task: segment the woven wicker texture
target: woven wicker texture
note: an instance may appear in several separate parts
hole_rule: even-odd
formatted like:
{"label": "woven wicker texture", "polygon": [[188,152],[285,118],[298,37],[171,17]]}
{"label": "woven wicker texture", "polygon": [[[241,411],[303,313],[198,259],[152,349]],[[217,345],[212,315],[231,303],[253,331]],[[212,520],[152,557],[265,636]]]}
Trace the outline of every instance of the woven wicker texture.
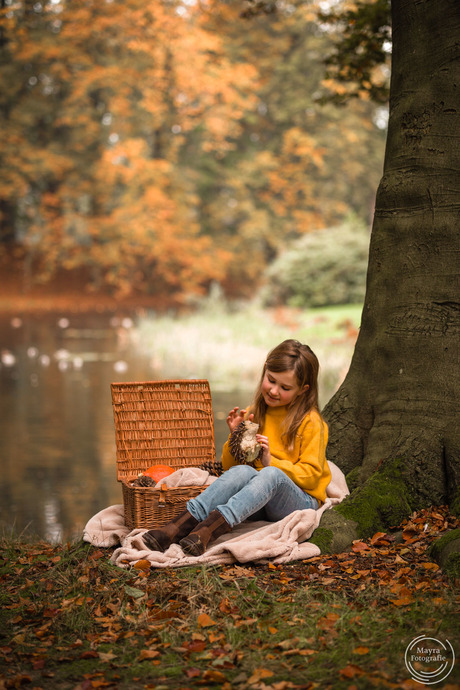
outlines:
{"label": "woven wicker texture", "polygon": [[150,529],[162,526],[180,515],[186,508],[186,504],[188,500],[195,497],[201,493],[205,487],[178,487],[165,490],[159,489],[131,487],[123,481],[122,486],[125,523],[129,529]]}
{"label": "woven wicker texture", "polygon": [[190,466],[197,466],[204,462],[213,462],[215,457],[214,427],[211,394],[208,380],[169,380],[165,381],[134,383],[115,383],[111,384],[115,427],[117,454],[117,476],[119,480],[135,478],[140,472],[155,464],[165,464],[177,469]]}
{"label": "woven wicker texture", "polygon": [[149,382],[119,383],[111,384],[115,430],[118,480],[122,482],[125,522],[129,528],[150,528],[162,525],[179,515],[185,508],[186,501],[200,493],[204,487],[181,487],[164,490],[146,487],[132,487],[128,483],[150,466],[157,464],[166,464],[176,470],[186,467],[196,467],[206,463],[211,467],[215,461],[215,448],[213,414],[210,388],[208,380],[168,380]]}

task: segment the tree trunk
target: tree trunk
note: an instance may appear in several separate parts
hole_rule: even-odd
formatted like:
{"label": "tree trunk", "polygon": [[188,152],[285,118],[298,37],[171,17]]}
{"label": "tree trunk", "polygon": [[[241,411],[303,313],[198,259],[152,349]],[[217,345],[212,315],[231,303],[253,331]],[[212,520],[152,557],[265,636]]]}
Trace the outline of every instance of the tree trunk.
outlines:
{"label": "tree trunk", "polygon": [[[337,509],[357,536],[369,536],[373,531],[394,525],[407,512],[425,506],[448,503],[455,513],[459,508],[458,488],[460,483],[459,362],[460,308],[458,272],[459,264],[460,110],[460,3],[456,0],[392,0],[393,47],[389,126],[383,176],[378,190],[370,248],[366,294],[360,331],[350,369],[344,383],[323,411],[331,429],[327,456],[346,473],[353,494]],[[332,531],[326,535],[329,546],[334,532],[344,528],[337,515],[325,518]]]}

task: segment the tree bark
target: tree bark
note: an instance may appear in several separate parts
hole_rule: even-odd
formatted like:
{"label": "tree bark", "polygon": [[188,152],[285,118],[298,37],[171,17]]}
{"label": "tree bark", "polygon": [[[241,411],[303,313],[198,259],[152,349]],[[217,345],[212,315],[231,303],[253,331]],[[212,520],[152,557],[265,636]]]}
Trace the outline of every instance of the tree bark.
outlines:
{"label": "tree bark", "polygon": [[[400,502],[393,490],[405,492],[402,513],[425,506],[447,504],[458,513],[460,480],[459,365],[460,305],[459,291],[460,149],[460,3],[456,0],[392,0],[393,49],[389,123],[383,175],[378,191],[370,248],[366,293],[360,332],[350,368],[344,383],[323,411],[331,429],[327,456],[345,472],[354,491],[338,511],[354,523],[356,535],[365,536],[402,515],[393,515],[387,503]],[[362,513],[372,487],[378,492],[378,517],[363,527]],[[374,473],[385,478],[382,486]]]}

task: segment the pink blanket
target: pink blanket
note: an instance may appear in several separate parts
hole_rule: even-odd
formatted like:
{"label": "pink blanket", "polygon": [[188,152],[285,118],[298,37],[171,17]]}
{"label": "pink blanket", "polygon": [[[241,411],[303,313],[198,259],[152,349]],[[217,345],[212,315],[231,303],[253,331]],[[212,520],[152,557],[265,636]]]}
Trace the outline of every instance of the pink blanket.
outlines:
{"label": "pink blanket", "polygon": [[[310,558],[320,554],[320,549],[315,545],[307,541],[319,524],[323,512],[342,501],[349,492],[343,473],[334,463],[329,462],[332,475],[331,481],[327,489],[327,501],[318,511],[310,510],[296,511],[279,522],[244,522],[229,533],[217,539],[201,557],[186,556],[179,545],[173,543],[165,553],[147,550],[142,538],[145,529],[135,529],[131,531],[124,525],[123,505],[115,505],[102,510],[89,520],[84,530],[83,539],[96,546],[105,547],[121,544],[112,554],[111,561],[119,567],[126,568],[141,560],[146,560],[154,567],[177,567],[204,564],[223,564],[255,562],[263,563],[270,561],[277,564]],[[185,476],[174,476],[185,472],[181,469],[168,478],[169,486],[176,486],[195,481],[197,485],[208,483],[213,480],[205,471],[189,467]]]}

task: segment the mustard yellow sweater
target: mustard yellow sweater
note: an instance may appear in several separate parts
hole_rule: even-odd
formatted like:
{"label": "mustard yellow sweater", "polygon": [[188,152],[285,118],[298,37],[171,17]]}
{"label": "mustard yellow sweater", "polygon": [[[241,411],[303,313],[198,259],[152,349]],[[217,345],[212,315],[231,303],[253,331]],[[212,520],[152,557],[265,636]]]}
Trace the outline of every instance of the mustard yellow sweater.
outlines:
{"label": "mustard yellow sweater", "polygon": [[[271,465],[280,469],[302,489],[316,498],[322,505],[326,498],[326,488],[332,476],[326,459],[326,449],[328,438],[328,426],[317,411],[312,411],[306,415],[298,429],[293,450],[289,451],[284,447],[281,436],[283,431],[283,423],[286,413],[286,406],[274,408],[268,408],[266,413],[265,422],[259,433],[268,437],[271,456]],[[223,470],[237,464],[231,454],[227,440],[223,448],[222,459]],[[264,466],[258,459],[255,464],[255,469],[260,470]]]}

